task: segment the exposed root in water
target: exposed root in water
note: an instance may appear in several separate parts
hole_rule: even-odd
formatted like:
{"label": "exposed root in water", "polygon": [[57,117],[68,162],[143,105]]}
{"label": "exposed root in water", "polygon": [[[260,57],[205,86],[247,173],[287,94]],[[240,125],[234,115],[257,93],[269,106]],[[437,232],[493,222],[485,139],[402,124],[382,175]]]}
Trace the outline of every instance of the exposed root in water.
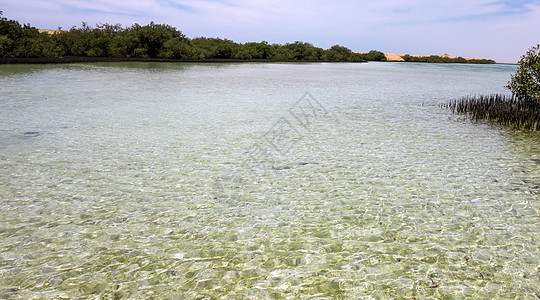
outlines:
{"label": "exposed root in water", "polygon": [[474,120],[488,120],[506,126],[528,130],[536,131],[540,130],[540,103],[537,101],[526,101],[513,96],[497,94],[490,95],[468,96],[452,100],[446,104],[442,104],[440,107],[449,108],[455,113],[467,114]]}

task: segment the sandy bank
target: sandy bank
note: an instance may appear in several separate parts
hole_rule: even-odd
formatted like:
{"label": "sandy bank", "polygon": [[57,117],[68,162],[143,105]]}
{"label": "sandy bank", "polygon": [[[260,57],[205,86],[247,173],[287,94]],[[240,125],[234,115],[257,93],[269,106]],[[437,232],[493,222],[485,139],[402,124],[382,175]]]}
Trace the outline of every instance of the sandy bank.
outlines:
{"label": "sandy bank", "polygon": [[[387,57],[387,61],[393,61],[400,62],[398,61],[403,61],[405,60],[401,57],[404,55],[407,55],[405,54],[385,53],[383,54]],[[409,54],[410,56],[417,57],[428,57],[432,55],[423,55],[413,54]],[[434,55],[436,56],[452,58],[457,58],[457,57],[446,54],[442,54],[444,55]],[[481,58],[466,57],[462,57],[468,60],[475,59],[479,59]],[[364,54],[369,53],[367,52],[354,52]]]}

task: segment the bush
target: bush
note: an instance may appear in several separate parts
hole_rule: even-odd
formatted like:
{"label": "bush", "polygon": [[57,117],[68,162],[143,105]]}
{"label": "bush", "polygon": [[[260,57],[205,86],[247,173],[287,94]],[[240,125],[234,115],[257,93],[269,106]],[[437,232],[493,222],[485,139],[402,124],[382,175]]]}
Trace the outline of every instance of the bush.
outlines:
{"label": "bush", "polygon": [[235,58],[244,57],[250,59],[273,59],[276,54],[276,50],[273,46],[268,44],[268,42],[264,41],[259,43],[255,43],[253,42],[244,44],[241,48],[238,49],[239,53],[235,54]]}
{"label": "bush", "polygon": [[521,57],[518,68],[506,87],[509,88],[514,96],[525,101],[540,101],[540,44],[529,49],[526,54]]}
{"label": "bush", "polygon": [[351,55],[351,50],[348,48],[343,46],[337,45],[333,45],[330,49],[326,50],[324,56],[326,60],[337,61],[339,61],[348,60]]}
{"label": "bush", "polygon": [[383,52],[378,51],[374,50],[370,50],[366,55],[365,53],[364,58],[369,61],[385,61],[387,60],[386,57]]}

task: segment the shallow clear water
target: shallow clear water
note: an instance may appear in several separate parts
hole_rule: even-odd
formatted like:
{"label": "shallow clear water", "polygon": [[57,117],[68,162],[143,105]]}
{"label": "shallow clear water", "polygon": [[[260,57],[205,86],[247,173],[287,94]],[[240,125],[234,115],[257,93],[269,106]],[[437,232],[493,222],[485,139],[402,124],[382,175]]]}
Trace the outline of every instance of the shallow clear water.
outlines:
{"label": "shallow clear water", "polygon": [[504,298],[537,299],[540,286],[540,135],[474,122],[438,106],[453,98],[478,93],[507,93],[503,87],[516,67],[505,65],[452,65],[397,63],[341,64],[248,64],[98,63],[40,66],[0,65],[0,298],[84,298],[88,297],[147,298],[321,298]]}

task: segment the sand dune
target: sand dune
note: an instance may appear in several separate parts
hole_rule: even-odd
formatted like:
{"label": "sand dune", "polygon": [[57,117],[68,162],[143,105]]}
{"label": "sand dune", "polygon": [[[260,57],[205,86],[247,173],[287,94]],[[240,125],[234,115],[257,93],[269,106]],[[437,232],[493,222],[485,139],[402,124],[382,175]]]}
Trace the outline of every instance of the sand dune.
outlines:
{"label": "sand dune", "polygon": [[[406,54],[385,53],[384,53],[387,59],[387,61],[403,61],[405,60],[401,57]],[[432,55],[423,55],[413,54],[409,54],[410,56],[419,57],[428,57]],[[457,57],[446,54],[442,54],[444,55],[435,55],[438,56],[452,58],[457,58]],[[462,57],[468,60],[474,59],[478,59],[480,58],[466,57]],[[365,53],[367,52],[362,52]]]}

